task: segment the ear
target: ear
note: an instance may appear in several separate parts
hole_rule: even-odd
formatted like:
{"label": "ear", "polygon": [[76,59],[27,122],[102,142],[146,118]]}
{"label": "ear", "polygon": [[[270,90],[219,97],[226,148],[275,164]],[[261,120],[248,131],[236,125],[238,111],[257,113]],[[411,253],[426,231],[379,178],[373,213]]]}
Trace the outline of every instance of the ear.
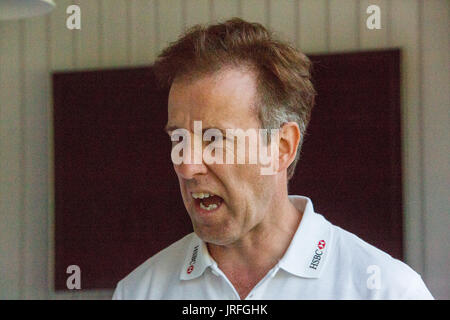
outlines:
{"label": "ear", "polygon": [[301,137],[301,133],[298,124],[295,122],[288,122],[284,123],[280,130],[279,143],[279,166],[278,170],[280,171],[288,168],[290,164],[294,161],[297,151],[298,147]]}

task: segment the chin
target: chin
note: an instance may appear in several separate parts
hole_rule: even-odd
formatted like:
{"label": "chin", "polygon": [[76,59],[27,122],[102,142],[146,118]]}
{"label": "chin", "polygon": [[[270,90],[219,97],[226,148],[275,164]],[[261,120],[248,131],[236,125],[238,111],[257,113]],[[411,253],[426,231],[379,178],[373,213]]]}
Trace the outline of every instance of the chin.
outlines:
{"label": "chin", "polygon": [[230,244],[234,242],[235,241],[234,237],[223,232],[223,230],[222,230],[218,232],[213,232],[210,230],[205,230],[205,228],[201,227],[195,227],[194,225],[194,231],[200,239],[202,239],[204,242],[209,243],[215,245],[219,245],[221,246]]}

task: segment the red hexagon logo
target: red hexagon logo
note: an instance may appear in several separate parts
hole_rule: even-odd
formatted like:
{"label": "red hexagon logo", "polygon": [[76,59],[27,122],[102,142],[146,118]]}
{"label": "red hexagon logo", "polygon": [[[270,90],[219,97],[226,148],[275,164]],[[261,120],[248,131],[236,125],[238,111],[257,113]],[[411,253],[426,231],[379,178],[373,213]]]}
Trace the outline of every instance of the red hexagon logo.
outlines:
{"label": "red hexagon logo", "polygon": [[323,249],[324,249],[326,244],[324,240],[320,240],[318,243],[318,248],[322,250]]}

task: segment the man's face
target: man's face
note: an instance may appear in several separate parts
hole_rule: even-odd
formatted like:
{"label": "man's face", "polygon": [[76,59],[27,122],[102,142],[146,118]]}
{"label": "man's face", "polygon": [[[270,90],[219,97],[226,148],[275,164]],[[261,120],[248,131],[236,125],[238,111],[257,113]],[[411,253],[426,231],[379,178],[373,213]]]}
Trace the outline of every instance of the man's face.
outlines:
{"label": "man's face", "polygon": [[[209,164],[204,162],[200,164],[174,164],[174,168],[178,177],[183,201],[192,221],[194,230],[200,238],[207,242],[218,245],[225,245],[233,243],[240,239],[264,220],[268,205],[273,197],[274,190],[273,176],[261,175],[260,164],[235,164]],[[205,76],[193,81],[180,80],[174,82],[169,93],[168,108],[168,128],[185,128],[191,133],[191,141],[194,141],[194,121],[202,121],[202,129],[215,128],[223,130],[230,129],[259,129],[260,125],[254,106],[256,87],[253,74],[243,70],[231,69],[209,76]],[[200,199],[201,193],[208,193],[211,197]],[[224,155],[226,151],[224,146]]]}

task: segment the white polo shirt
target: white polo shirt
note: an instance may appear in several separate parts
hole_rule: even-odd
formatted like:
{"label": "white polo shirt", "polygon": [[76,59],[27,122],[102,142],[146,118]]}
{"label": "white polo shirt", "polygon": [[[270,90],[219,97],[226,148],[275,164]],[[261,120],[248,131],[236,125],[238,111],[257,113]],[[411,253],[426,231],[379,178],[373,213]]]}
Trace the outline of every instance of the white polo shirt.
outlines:
{"label": "white polo shirt", "polygon": [[[260,300],[293,299],[433,299],[420,276],[407,265],[365,242],[356,236],[328,222],[322,215],[315,213],[310,198],[298,196],[289,196],[290,201],[304,214],[299,226],[284,256],[249,293],[245,300],[256,299]],[[222,299],[239,300],[240,298],[234,287],[209,254],[206,245],[195,233],[191,233],[150,258],[119,282],[112,299]]]}

